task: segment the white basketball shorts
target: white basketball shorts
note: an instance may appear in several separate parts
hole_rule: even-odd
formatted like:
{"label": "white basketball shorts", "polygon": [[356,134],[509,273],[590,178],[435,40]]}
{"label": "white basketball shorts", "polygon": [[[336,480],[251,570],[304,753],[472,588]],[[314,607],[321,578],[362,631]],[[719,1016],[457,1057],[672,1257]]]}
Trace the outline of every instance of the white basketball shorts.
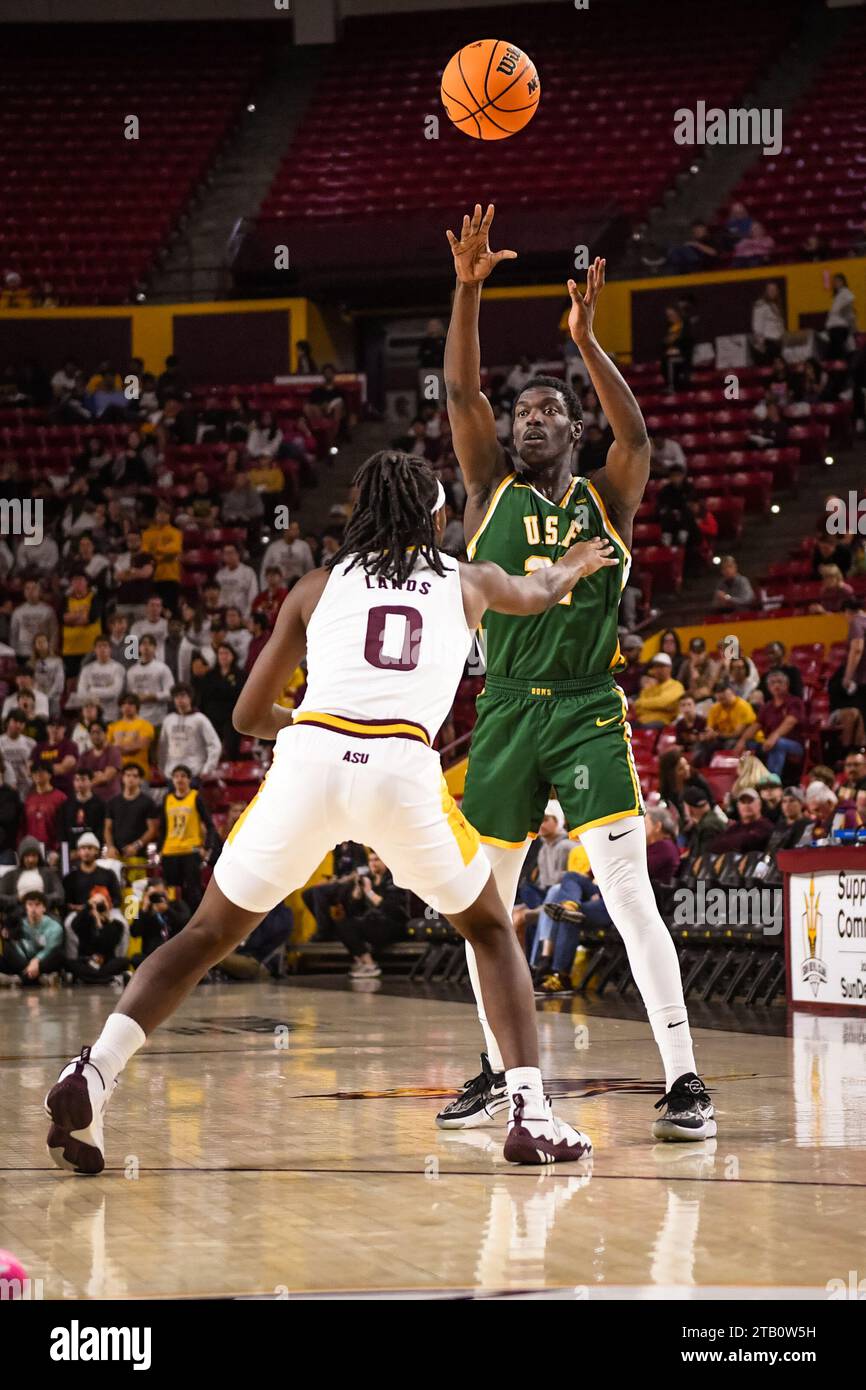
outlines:
{"label": "white basketball shorts", "polygon": [[329,850],[346,839],[369,846],[382,858],[397,885],[410,890],[444,915],[464,911],[479,896],[491,871],[476,830],[466,821],[446,787],[438,754],[423,742],[399,737],[358,737],[313,725],[296,725],[279,731],[272,764],[260,789],[231,830],[214,871],[215,882],[229,900],[246,911],[267,913],[292,891],[305,885]]}

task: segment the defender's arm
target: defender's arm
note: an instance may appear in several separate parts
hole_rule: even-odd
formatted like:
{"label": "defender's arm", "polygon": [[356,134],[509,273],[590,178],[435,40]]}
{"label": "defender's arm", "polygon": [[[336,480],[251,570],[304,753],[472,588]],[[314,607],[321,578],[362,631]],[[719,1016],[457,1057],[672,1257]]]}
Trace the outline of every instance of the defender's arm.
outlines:
{"label": "defender's arm", "polygon": [[605,567],[617,566],[619,560],[607,538],[599,537],[574,544],[553,564],[539,568],[524,576],[512,576],[492,562],[476,562],[460,565],[467,622],[471,627],[477,626],[486,610],[516,616],[527,616],[544,612],[553,606],[572,590],[577,581]]}
{"label": "defender's arm", "polygon": [[306,649],[306,627],[329,576],[329,570],[320,568],[309,572],[293,587],[281,606],[271,636],[256,660],[235,705],[232,716],[233,727],[241,734],[273,741],[281,728],[292,723],[292,711],[276,705],[276,701],[303,657]]}

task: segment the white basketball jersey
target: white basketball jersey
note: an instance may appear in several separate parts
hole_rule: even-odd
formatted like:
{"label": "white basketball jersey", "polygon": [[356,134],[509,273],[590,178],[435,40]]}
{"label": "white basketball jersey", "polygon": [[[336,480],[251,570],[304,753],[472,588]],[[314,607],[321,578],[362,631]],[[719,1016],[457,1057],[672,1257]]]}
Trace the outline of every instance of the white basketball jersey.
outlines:
{"label": "white basketball jersey", "polygon": [[334,715],[363,724],[393,723],[420,726],[431,744],[449,712],[474,638],[465,618],[458,561],[442,556],[446,574],[440,577],[421,556],[402,587],[395,580],[367,574],[359,563],[349,570],[350,559],[335,565],[307,627],[308,686],[297,715],[312,723],[316,714]]}

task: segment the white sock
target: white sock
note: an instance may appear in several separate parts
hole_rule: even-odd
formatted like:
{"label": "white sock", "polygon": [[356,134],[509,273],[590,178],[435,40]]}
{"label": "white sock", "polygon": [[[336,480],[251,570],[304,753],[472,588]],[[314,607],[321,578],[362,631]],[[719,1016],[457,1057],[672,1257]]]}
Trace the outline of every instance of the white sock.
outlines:
{"label": "white sock", "polygon": [[[680,966],[671,935],[658,910],[647,868],[645,824],[642,817],[631,817],[584,831],[579,838],[589,857],[594,877],[608,912],[622,939],[634,980],[641,995],[664,1066],[667,1088],[685,1071],[696,1071],[682,988]],[[616,832],[614,841],[609,838],[612,826]]]}
{"label": "white sock", "polygon": [[[509,916],[514,905],[520,876],[530,844],[529,838],[515,850],[484,844],[482,848],[490,863],[497,889]],[[497,1072],[504,1070],[504,1064],[498,1044],[486,1017],[474,951],[467,941],[466,946],[466,959],[480,1023],[484,1034],[487,1053],[492,1069]]]}
{"label": "white sock", "polygon": [[102,1076],[108,1093],[112,1090],[114,1082],[132,1057],[145,1044],[146,1036],[139,1024],[128,1016],[114,1012],[108,1018],[99,1037],[91,1049],[90,1059]]}
{"label": "white sock", "polygon": [[519,1091],[523,1094],[526,1118],[541,1118],[545,1112],[545,1101],[542,1074],[538,1068],[528,1067],[517,1067],[506,1070],[506,1084],[511,1104],[511,1113],[513,1118],[514,1095]]}
{"label": "white sock", "polygon": [[674,1082],[685,1073],[697,1071],[693,1050],[693,1045],[685,1006],[672,1006],[654,1011],[648,1018],[664,1065],[666,1090],[670,1090]]}

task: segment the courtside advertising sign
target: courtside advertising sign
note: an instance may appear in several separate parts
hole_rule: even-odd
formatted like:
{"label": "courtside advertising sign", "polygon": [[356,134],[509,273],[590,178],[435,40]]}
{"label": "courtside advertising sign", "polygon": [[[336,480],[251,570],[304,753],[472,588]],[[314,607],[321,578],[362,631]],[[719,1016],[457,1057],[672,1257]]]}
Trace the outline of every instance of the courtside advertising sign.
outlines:
{"label": "courtside advertising sign", "polygon": [[829,1005],[866,1010],[866,870],[862,869],[791,874],[788,883],[790,950],[790,995],[792,1002],[810,1005]]}

